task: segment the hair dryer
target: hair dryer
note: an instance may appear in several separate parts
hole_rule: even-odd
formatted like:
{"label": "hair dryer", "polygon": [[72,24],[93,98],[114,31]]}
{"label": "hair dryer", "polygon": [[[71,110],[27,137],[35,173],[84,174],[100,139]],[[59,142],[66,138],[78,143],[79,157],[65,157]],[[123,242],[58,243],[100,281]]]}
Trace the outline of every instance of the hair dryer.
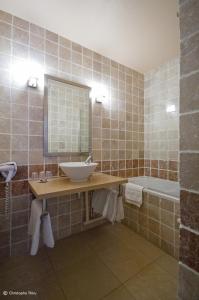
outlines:
{"label": "hair dryer", "polygon": [[11,180],[15,175],[17,171],[17,164],[14,162],[5,162],[7,163],[0,164],[0,172],[1,174],[5,179],[6,184],[5,189],[5,214],[7,217],[9,205],[10,199],[10,188],[9,183]]}

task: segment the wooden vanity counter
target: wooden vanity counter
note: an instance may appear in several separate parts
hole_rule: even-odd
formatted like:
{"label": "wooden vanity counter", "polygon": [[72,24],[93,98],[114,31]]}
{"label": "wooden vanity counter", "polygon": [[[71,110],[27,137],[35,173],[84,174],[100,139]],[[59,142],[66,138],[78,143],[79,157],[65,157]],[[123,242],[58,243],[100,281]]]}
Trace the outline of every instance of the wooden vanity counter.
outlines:
{"label": "wooden vanity counter", "polygon": [[127,179],[121,177],[113,176],[101,173],[93,173],[88,180],[89,181],[83,182],[71,182],[69,178],[65,177],[52,178],[48,182],[44,183],[41,183],[37,181],[29,181],[29,185],[31,190],[37,199],[47,199],[72,193],[86,192],[86,191],[99,189],[109,187],[113,185],[117,185],[125,183],[127,183]]}

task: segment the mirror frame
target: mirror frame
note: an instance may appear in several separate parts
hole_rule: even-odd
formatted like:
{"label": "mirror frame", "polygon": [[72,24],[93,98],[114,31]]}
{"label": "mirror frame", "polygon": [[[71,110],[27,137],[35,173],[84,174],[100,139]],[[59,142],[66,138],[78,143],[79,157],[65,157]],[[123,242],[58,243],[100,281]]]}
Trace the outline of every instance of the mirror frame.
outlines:
{"label": "mirror frame", "polygon": [[91,88],[87,86],[74,82],[70,81],[54,76],[46,74],[44,74],[44,156],[57,156],[55,157],[62,156],[80,156],[87,155],[92,152],[92,101],[89,92],[89,147],[88,152],[49,152],[48,149],[48,81],[49,79],[74,86],[86,89],[90,92]]}

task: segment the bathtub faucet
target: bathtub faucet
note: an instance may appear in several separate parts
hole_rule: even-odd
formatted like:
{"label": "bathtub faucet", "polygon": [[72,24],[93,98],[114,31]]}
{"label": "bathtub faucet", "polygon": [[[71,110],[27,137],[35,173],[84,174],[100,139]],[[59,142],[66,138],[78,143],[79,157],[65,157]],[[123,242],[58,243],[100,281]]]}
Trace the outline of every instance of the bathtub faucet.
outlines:
{"label": "bathtub faucet", "polygon": [[88,157],[85,161],[85,164],[90,164],[92,161],[92,152],[90,152]]}

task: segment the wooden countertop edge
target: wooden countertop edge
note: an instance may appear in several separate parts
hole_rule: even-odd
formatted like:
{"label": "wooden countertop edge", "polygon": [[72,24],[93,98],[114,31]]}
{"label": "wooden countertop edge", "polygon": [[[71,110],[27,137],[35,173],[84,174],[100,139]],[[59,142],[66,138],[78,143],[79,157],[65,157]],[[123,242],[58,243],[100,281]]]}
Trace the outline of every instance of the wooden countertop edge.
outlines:
{"label": "wooden countertop edge", "polygon": [[[109,175],[101,173],[94,173],[95,176],[99,174],[100,176],[104,175],[108,176],[115,177],[113,181],[101,183],[96,183],[92,184],[92,183],[88,181],[88,185],[86,186],[74,187],[70,189],[63,190],[47,193],[46,192],[41,194],[41,193],[38,194],[37,192],[31,184],[31,181],[28,181],[31,190],[37,199],[47,199],[55,197],[63,196],[68,194],[75,193],[84,192],[99,189],[105,187],[111,186],[111,185],[127,183],[128,181],[128,179],[120,177]],[[67,179],[67,177],[60,177],[63,179]],[[58,180],[60,178],[55,178],[56,181],[56,179]]]}

